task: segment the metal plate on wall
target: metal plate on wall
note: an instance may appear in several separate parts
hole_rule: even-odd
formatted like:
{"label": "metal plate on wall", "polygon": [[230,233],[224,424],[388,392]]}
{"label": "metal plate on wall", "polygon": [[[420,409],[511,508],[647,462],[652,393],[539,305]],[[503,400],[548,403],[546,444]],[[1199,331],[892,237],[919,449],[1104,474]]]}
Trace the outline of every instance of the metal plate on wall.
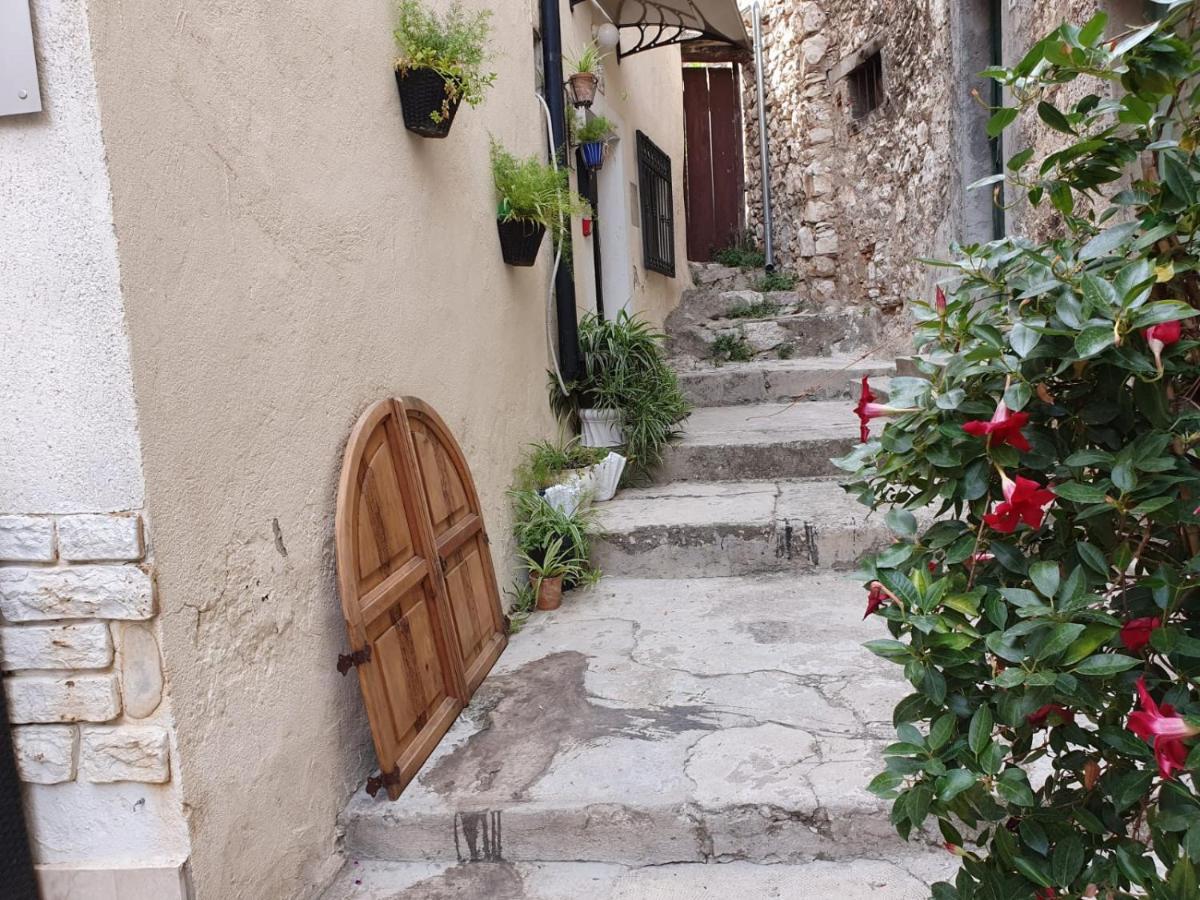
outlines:
{"label": "metal plate on wall", "polygon": [[0,116],[5,116],[37,112],[42,109],[28,0],[0,0]]}

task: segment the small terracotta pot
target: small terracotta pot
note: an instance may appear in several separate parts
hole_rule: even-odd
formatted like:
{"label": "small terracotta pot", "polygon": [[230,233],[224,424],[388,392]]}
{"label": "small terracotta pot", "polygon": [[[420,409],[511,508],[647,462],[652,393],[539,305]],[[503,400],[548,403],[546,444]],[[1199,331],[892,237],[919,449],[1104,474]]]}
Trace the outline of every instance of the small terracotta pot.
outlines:
{"label": "small terracotta pot", "polygon": [[569,76],[568,80],[573,104],[576,108],[591,108],[597,91],[599,79],[594,73],[586,72],[578,72]]}
{"label": "small terracotta pot", "polygon": [[555,610],[561,606],[563,589],[563,580],[561,576],[541,578],[539,585],[537,577],[531,576],[531,580],[537,589],[537,609],[545,611]]}

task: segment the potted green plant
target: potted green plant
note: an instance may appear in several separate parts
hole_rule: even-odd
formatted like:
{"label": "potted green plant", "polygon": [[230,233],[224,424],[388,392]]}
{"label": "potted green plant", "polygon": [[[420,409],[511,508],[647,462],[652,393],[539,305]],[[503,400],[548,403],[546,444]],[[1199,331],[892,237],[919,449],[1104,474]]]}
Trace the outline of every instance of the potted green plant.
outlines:
{"label": "potted green plant", "polygon": [[581,125],[576,126],[573,130],[573,137],[575,142],[580,149],[584,163],[589,169],[596,171],[602,168],[606,145],[615,129],[614,124],[606,117],[597,115],[591,117]]}
{"label": "potted green plant", "polygon": [[473,107],[479,104],[497,75],[486,69],[491,56],[488,46],[491,10],[465,11],[457,0],[442,14],[432,11],[420,0],[398,0],[398,19],[394,35],[398,50],[394,66],[406,128],[424,137],[444,138],[448,133],[459,105],[464,102]]}
{"label": "potted green plant", "polygon": [[550,378],[551,406],[562,421],[581,424],[585,446],[625,446],[629,476],[641,479],[660,463],[665,446],[681,434],[679,426],[691,411],[673,371],[668,365],[662,347],[663,335],[645,322],[622,311],[607,321],[589,313],[578,324],[583,373],[564,395],[553,372]]}
{"label": "potted green plant", "polygon": [[556,243],[561,242],[569,233],[569,222],[573,215],[590,215],[591,211],[587,201],[569,189],[567,168],[543,163],[535,156],[517,158],[493,139],[491,147],[491,163],[497,198],[497,224],[504,262],[514,266],[533,266],[545,232],[550,231]]}
{"label": "potted green plant", "polygon": [[590,108],[594,100],[603,68],[602,61],[603,55],[595,43],[591,41],[574,60],[569,61],[571,71],[568,77],[568,90],[574,106],[578,108]]}
{"label": "potted green plant", "polygon": [[518,553],[539,563],[543,563],[550,548],[556,541],[561,543],[560,550],[564,559],[573,566],[566,574],[566,587],[570,588],[580,581],[590,581],[599,575],[590,565],[590,536],[594,527],[590,511],[582,507],[570,513],[554,508],[537,490],[517,489],[510,492],[513,503],[513,531]]}
{"label": "potted green plant", "polygon": [[566,549],[562,538],[555,538],[538,558],[526,553],[519,554],[528,571],[530,582],[536,592],[536,605],[539,610],[547,611],[556,609],[561,606],[565,578],[572,577],[578,578],[584,575],[578,563],[572,559],[570,551]]}

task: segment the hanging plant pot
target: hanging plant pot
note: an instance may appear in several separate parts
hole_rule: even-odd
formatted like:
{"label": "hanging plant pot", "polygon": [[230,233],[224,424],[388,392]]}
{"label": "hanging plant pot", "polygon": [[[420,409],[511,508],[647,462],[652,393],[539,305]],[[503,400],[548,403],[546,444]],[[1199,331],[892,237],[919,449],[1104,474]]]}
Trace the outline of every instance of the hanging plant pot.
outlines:
{"label": "hanging plant pot", "polygon": [[561,576],[538,578],[531,575],[531,581],[537,592],[537,610],[549,611],[557,609],[562,605],[563,580]]}
{"label": "hanging plant pot", "polygon": [[590,108],[595,98],[599,81],[598,77],[592,72],[576,72],[568,77],[568,88],[575,108]]}
{"label": "hanging plant pot", "polygon": [[[443,138],[447,136],[460,103],[459,98],[450,99],[447,109],[447,85],[445,77],[430,68],[414,68],[394,71],[401,100],[405,128],[424,137]],[[441,121],[433,120],[435,113]]]}
{"label": "hanging plant pot", "polygon": [[582,429],[582,444],[587,447],[611,447],[620,446],[623,442],[621,423],[621,414],[619,410],[583,408],[579,410]]}
{"label": "hanging plant pot", "polygon": [[584,163],[590,170],[597,171],[601,169],[603,164],[604,152],[605,145],[603,141],[592,141],[581,144],[581,151]]}
{"label": "hanging plant pot", "polygon": [[509,265],[526,267],[533,266],[546,230],[545,225],[526,219],[513,219],[506,221],[498,219],[497,224],[504,262]]}

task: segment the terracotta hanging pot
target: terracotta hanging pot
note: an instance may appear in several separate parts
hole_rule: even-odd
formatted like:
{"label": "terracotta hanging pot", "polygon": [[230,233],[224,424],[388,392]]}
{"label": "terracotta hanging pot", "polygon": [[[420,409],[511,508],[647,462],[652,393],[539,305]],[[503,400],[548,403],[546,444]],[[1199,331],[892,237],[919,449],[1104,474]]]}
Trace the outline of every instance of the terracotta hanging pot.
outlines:
{"label": "terracotta hanging pot", "polygon": [[537,589],[537,609],[544,611],[549,611],[557,609],[562,605],[563,581],[562,576],[546,577],[539,580],[531,575],[531,580]]}
{"label": "terracotta hanging pot", "polygon": [[598,88],[599,78],[592,72],[577,72],[569,76],[568,81],[573,104],[577,108],[591,108]]}

